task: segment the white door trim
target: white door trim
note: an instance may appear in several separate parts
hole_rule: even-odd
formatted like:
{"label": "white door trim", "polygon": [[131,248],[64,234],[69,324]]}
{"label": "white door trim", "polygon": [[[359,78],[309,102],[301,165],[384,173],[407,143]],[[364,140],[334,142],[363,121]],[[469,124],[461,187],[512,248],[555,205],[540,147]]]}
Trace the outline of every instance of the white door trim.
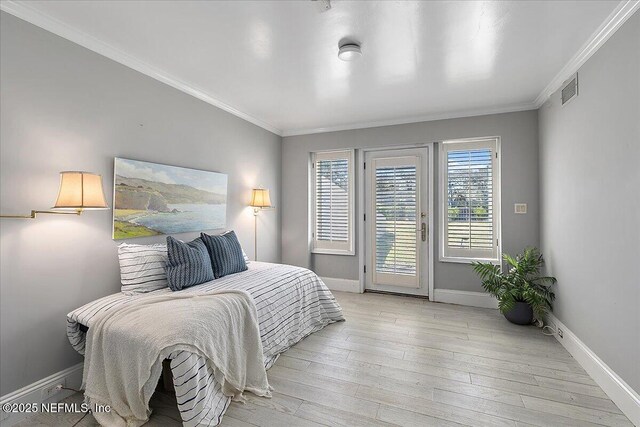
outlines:
{"label": "white door trim", "polygon": [[435,246],[434,241],[437,236],[434,232],[434,198],[436,197],[436,193],[434,190],[434,177],[436,172],[435,167],[435,142],[426,144],[428,155],[428,171],[427,176],[428,184],[428,228],[427,232],[428,244],[428,295],[429,301],[435,301],[434,280],[434,272]]}
{"label": "white door trim", "polygon": [[359,149],[356,153],[357,171],[357,204],[356,208],[357,228],[357,235],[359,275],[359,293],[364,293],[365,287],[365,277],[364,268],[366,256],[365,239],[366,228],[364,218],[364,214],[366,210],[365,203],[365,171],[364,167],[365,155],[366,150]]}
{"label": "white door trim", "polygon": [[435,301],[434,296],[434,236],[434,199],[435,195],[434,190],[434,177],[435,169],[434,154],[435,142],[412,144],[371,148],[364,148],[356,150],[357,174],[357,189],[358,193],[356,210],[357,224],[358,253],[359,271],[359,293],[365,292],[365,277],[364,268],[366,260],[365,236],[366,230],[364,219],[364,215],[366,211],[365,196],[365,171],[364,166],[365,156],[367,152],[418,148],[427,148],[428,156],[428,169],[427,173],[428,197],[428,261],[428,295],[429,301]]}

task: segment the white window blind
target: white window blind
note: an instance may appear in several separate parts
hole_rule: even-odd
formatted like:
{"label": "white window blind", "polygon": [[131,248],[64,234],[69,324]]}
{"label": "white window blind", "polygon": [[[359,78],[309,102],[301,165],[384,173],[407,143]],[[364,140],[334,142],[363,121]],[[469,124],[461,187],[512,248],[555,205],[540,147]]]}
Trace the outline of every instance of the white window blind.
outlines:
{"label": "white window blind", "polygon": [[481,139],[443,142],[441,152],[441,207],[441,257],[442,261],[499,260],[499,238],[500,222],[498,138]]}
{"label": "white window blind", "polygon": [[334,152],[326,152],[314,153],[313,158],[313,251],[319,253],[353,254],[353,178],[354,156],[353,151],[338,151]]}
{"label": "white window blind", "polygon": [[375,169],[376,189],[375,199],[376,213],[375,223],[376,229],[376,273],[416,275],[417,259],[416,240],[417,242],[416,225],[418,216],[417,197],[417,165],[382,166]]}

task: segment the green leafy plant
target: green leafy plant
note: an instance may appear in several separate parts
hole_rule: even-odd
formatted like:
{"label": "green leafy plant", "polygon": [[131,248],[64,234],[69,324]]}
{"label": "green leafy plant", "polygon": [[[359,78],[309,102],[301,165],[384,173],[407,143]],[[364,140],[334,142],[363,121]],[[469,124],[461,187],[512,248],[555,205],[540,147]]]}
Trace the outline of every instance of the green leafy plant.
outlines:
{"label": "green leafy plant", "polygon": [[540,276],[539,272],[544,263],[543,257],[537,248],[526,248],[523,253],[514,257],[503,253],[503,258],[507,264],[507,272],[503,272],[499,265],[490,263],[476,262],[472,263],[474,270],[481,278],[483,288],[498,299],[500,311],[504,314],[512,310],[517,302],[526,302],[532,307],[535,317],[542,320],[544,315],[552,306],[555,295],[550,286],[557,282],[555,277]]}
{"label": "green leafy plant", "polygon": [[482,207],[474,207],[473,209],[473,213],[477,219],[487,219],[488,217],[488,211],[486,208]]}

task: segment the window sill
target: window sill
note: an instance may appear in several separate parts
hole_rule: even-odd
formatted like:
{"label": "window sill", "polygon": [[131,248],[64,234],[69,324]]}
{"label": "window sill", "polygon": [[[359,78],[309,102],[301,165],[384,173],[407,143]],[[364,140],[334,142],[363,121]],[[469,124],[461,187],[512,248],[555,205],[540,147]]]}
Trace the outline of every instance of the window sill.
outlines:
{"label": "window sill", "polygon": [[328,249],[316,248],[311,251],[314,254],[338,255],[341,256],[353,256],[355,255],[355,251],[346,250]]}
{"label": "window sill", "polygon": [[497,259],[475,258],[451,257],[442,257],[442,255],[439,259],[440,262],[449,263],[455,263],[470,264],[473,262],[487,262],[491,263],[495,265],[501,265],[501,261]]}

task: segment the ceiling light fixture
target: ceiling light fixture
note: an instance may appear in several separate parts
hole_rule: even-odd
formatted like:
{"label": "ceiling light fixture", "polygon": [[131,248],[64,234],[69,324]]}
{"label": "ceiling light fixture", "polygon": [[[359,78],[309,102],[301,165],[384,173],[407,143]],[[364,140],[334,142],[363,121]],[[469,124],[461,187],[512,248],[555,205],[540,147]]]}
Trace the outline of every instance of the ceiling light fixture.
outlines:
{"label": "ceiling light fixture", "polygon": [[362,55],[361,49],[359,44],[354,43],[347,43],[340,46],[339,47],[338,57],[344,61],[352,61],[358,58]]}

